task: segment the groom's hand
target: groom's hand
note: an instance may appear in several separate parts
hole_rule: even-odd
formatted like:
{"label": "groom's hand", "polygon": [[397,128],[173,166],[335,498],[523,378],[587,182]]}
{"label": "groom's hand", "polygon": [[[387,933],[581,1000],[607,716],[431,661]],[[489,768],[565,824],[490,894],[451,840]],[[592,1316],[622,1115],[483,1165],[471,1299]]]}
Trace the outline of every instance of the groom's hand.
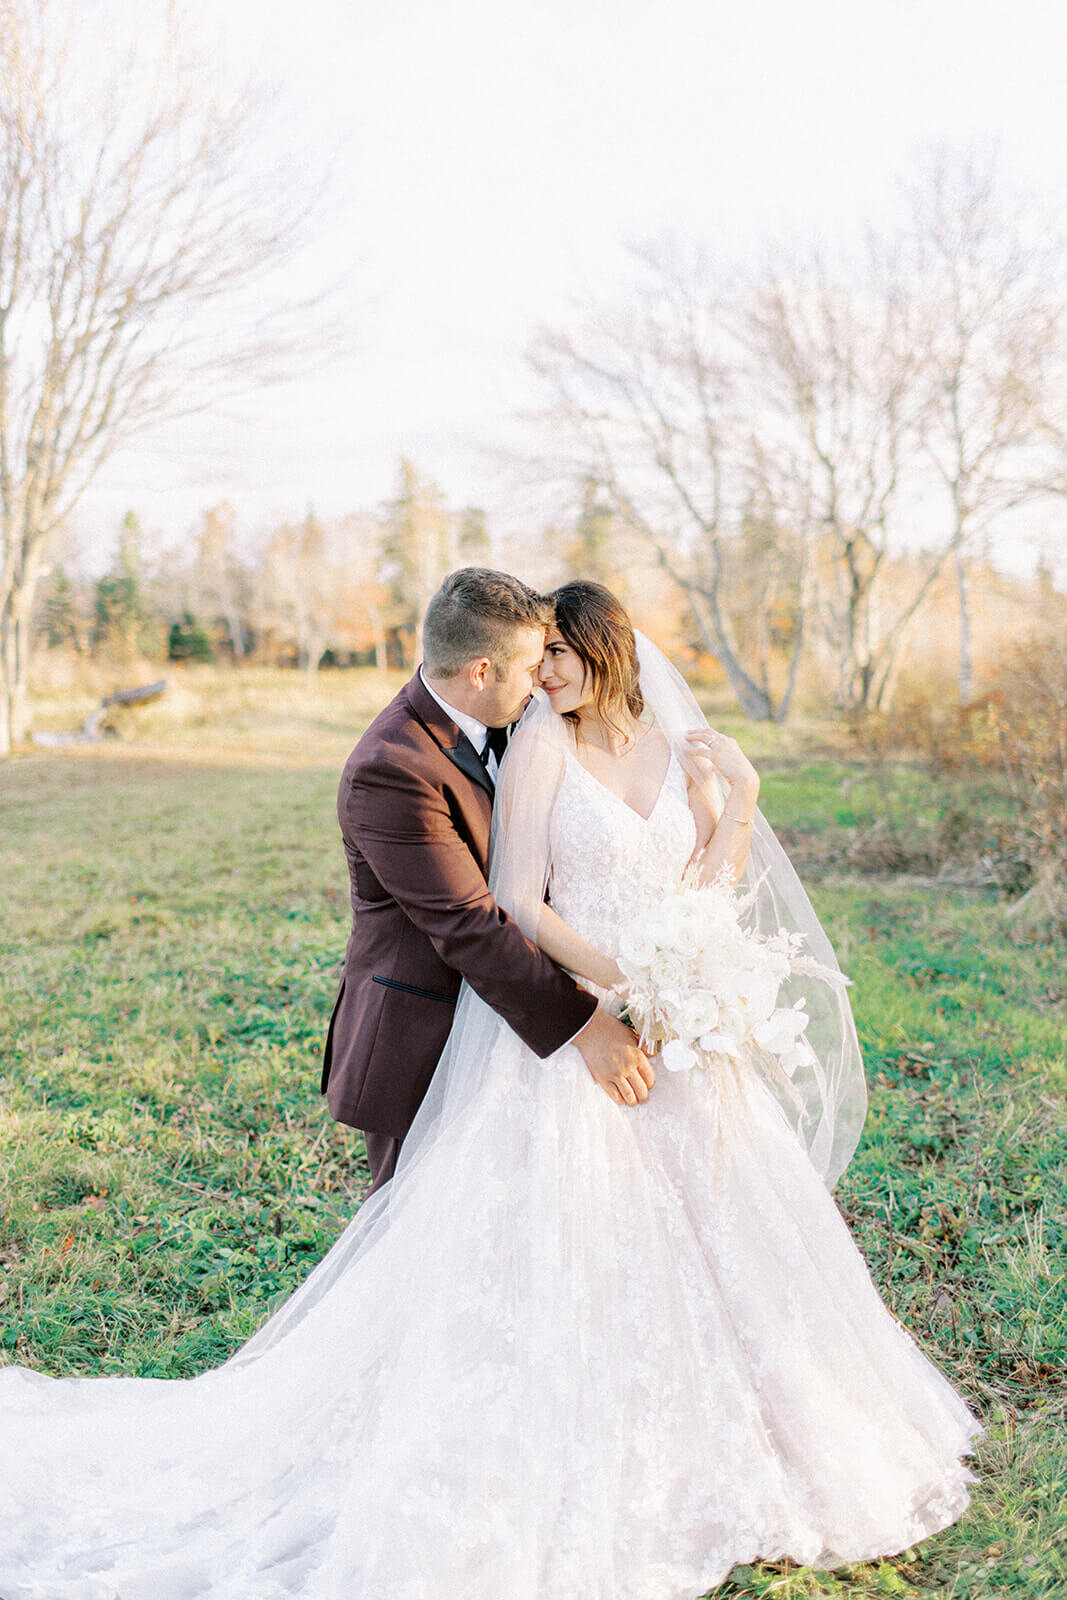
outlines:
{"label": "groom's hand", "polygon": [[655,1079],[654,1068],[640,1048],[632,1031],[601,1007],[600,1006],[573,1041],[581,1053],[591,1076],[616,1104],[634,1105],[646,1101]]}

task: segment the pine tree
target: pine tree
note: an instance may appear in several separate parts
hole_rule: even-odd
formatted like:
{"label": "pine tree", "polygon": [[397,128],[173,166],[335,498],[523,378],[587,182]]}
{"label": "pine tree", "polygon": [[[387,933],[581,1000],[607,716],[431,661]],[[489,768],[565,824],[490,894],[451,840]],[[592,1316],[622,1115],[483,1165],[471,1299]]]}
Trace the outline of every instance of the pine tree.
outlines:
{"label": "pine tree", "polygon": [[432,595],[453,564],[453,522],[437,486],[420,478],[413,464],[405,458],[400,464],[396,497],[386,505],[381,555],[381,576],[390,593],[389,623],[402,643],[406,665],[415,665],[421,653],[420,622]]}
{"label": "pine tree", "polygon": [[124,519],[116,560],[109,570],[96,584],[93,640],[94,648],[103,645],[110,648],[119,658],[130,659],[138,653],[141,631],[148,618],[144,602],[141,559],[142,530],[136,513],[130,510]]}
{"label": "pine tree", "polygon": [[77,610],[75,589],[62,563],[57,563],[53,569],[41,608],[38,633],[49,649],[68,646],[78,653],[82,650],[81,620]]}

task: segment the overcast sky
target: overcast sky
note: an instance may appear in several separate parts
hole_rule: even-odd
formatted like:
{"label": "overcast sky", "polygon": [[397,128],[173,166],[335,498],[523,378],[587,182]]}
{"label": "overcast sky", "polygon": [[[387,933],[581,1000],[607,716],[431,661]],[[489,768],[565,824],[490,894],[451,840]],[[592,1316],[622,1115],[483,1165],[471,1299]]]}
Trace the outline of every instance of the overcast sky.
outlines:
{"label": "overcast sky", "polygon": [[730,255],[757,251],[762,237],[787,231],[836,235],[887,209],[917,147],[931,138],[999,140],[1006,172],[1061,207],[1067,192],[1067,12],[1050,0],[734,0],[302,0],[195,0],[238,75],[251,70],[278,81],[287,104],[282,136],[294,144],[341,149],[331,216],[321,242],[355,338],[354,354],[331,371],[177,429],[115,462],[83,515],[102,527],[135,505],[148,523],[176,538],[204,506],[228,497],[249,522],[314,507],[326,515],[373,506],[389,495],[401,453],[438,480],[450,501],[507,510],[483,448],[500,436],[502,421],[528,398],[520,354],[534,324],[561,312],[571,292],[618,283],[624,242],[670,228],[711,238]]}

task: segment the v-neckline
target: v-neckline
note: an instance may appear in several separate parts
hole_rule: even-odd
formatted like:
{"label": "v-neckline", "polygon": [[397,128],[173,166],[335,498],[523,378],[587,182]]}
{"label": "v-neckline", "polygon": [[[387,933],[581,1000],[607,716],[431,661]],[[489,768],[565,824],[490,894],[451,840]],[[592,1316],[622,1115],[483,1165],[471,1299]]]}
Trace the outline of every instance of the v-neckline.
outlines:
{"label": "v-neckline", "polygon": [[644,815],[596,776],[582,763],[575,750],[569,749],[568,754],[578,767],[596,786],[643,823],[648,824],[655,814],[664,795],[674,762],[674,751],[670,750],[668,762],[655,799],[648,813]]}

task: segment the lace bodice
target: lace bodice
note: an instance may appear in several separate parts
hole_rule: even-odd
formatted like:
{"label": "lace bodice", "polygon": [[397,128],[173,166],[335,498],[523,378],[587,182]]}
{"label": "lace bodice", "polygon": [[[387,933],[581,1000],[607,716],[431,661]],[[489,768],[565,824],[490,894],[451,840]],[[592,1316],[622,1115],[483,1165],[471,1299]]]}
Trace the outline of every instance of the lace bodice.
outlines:
{"label": "lace bodice", "polygon": [[555,798],[550,829],[551,867],[550,902],[565,921],[597,948],[614,955],[619,931],[624,924],[678,885],[696,844],[696,825],[688,803],[685,774],[673,753],[657,799],[646,819],[594,777],[573,754],[568,752],[563,780]]}

